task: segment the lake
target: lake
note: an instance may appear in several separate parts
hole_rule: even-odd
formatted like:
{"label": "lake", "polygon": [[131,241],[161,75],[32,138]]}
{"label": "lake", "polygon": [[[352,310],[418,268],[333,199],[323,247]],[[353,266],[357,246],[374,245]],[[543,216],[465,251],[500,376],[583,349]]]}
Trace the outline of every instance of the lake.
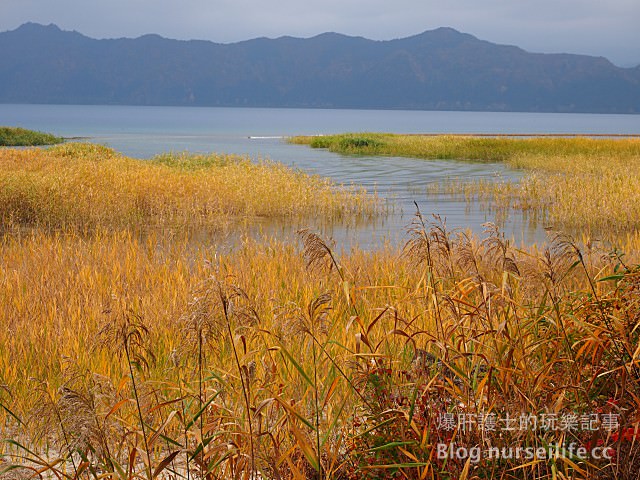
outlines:
{"label": "lake", "polygon": [[[465,200],[427,194],[428,185],[452,178],[517,181],[523,174],[499,164],[480,164],[461,161],[428,161],[410,158],[347,156],[287,143],[283,137],[294,135],[310,135],[364,131],[400,133],[481,133],[640,134],[640,116],[628,115],[410,111],[174,107],[31,105],[0,105],[0,125],[20,126],[107,145],[127,155],[139,158],[149,158],[161,152],[174,151],[235,153],[249,156],[254,159],[267,158],[313,173],[329,177],[342,184],[359,184],[389,200],[389,213],[376,220],[356,225],[344,224],[324,225],[321,219],[308,219],[298,224],[255,224],[248,230],[253,235],[263,234],[289,239],[296,228],[307,226],[335,239],[341,247],[359,246],[366,249],[374,248],[386,242],[401,243],[405,229],[415,212],[414,202],[418,203],[423,214],[438,214],[447,219],[447,227],[481,232],[483,223],[496,220],[493,214],[476,205],[469,205]],[[513,213],[498,222],[508,236],[518,244],[539,242],[544,239],[543,225],[533,224],[519,213]]]}

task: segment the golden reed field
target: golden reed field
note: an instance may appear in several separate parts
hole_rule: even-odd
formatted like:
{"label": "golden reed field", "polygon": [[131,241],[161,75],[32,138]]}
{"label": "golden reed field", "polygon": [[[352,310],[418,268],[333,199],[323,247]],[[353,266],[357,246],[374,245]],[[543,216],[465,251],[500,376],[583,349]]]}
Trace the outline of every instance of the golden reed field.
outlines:
{"label": "golden reed field", "polygon": [[459,159],[484,162],[503,162],[514,168],[526,170],[527,174],[521,183],[470,181],[458,178],[431,188],[431,193],[441,192],[464,195],[472,202],[480,201],[497,211],[513,209],[525,211],[546,223],[611,239],[640,227],[640,138],[584,138],[533,137],[529,138],[399,135],[385,134],[348,134],[316,137],[292,137],[291,143],[307,144],[315,148],[326,148],[343,154],[366,154],[404,156],[429,159]]}
{"label": "golden reed field", "polygon": [[[298,218],[310,215],[338,218],[374,216],[380,208],[376,198],[359,189],[341,187],[270,162],[255,164],[238,157],[167,155],[148,161],[132,160],[100,146],[67,144],[45,150],[0,150],[0,370],[0,478],[113,479],[193,478],[218,479],[473,479],[583,479],[637,478],[640,400],[639,344],[640,300],[640,240],[633,205],[602,199],[612,213],[603,224],[602,209],[567,228],[579,241],[561,230],[550,231],[546,245],[516,247],[491,223],[483,236],[448,231],[443,220],[417,212],[402,247],[339,254],[329,241],[306,229],[290,242],[239,240],[233,248],[218,250],[207,238],[241,218]],[[633,140],[627,155],[619,144],[586,142],[599,153],[585,156],[579,164],[585,182],[598,182],[606,176],[605,159],[621,170],[639,160]],[[521,158],[521,166],[554,184],[584,152],[557,157],[538,152]],[[589,183],[574,183],[580,188],[555,200],[559,204],[590,195]],[[613,199],[635,194],[616,181],[608,186]],[[595,232],[608,222],[615,227],[603,242]],[[627,223],[617,216],[618,206],[631,216]]]}

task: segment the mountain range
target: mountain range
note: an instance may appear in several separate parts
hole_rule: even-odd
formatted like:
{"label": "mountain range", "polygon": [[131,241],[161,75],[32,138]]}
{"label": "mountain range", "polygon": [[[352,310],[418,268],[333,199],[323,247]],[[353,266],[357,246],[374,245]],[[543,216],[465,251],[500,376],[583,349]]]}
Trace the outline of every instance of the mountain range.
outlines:
{"label": "mountain range", "polygon": [[640,68],[619,68],[604,58],[583,55],[530,53],[515,46],[493,44],[450,28],[440,28],[405,38],[386,41],[377,41],[329,32],[307,39],[289,37],[263,38],[228,44],[197,40],[183,41],[148,35],[133,39],[92,39],[77,32],[63,31],[56,26],[27,23],[14,30],[0,33],[0,103],[90,104],[340,108],[560,112],[640,113]]}

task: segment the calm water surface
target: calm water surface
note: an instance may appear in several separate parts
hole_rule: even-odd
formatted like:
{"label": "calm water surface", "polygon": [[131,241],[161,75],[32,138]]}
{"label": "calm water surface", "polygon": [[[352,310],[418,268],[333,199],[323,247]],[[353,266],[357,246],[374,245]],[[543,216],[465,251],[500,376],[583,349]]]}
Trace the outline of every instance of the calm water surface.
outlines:
{"label": "calm water surface", "polygon": [[[501,180],[517,180],[523,175],[500,164],[481,164],[458,161],[446,161],[385,157],[344,156],[303,146],[289,145],[282,137],[301,134],[308,135],[363,131],[377,131],[399,133],[576,133],[584,134],[607,133],[640,134],[640,116],[618,115],[402,111],[169,107],[21,105],[0,105],[0,124],[40,130],[67,137],[84,137],[89,141],[105,144],[129,156],[147,158],[166,151],[188,151],[194,153],[220,152],[247,155],[254,159],[269,158],[303,170],[332,178],[339,183],[361,185],[390,200],[390,213],[374,221],[326,225],[320,220],[307,219],[296,224],[268,223],[252,226],[249,231],[291,239],[296,228],[308,226],[336,239],[342,247],[357,245],[363,248],[375,248],[386,241],[397,243],[402,241],[405,227],[411,220],[417,202],[424,214],[438,214],[445,218],[448,227],[482,232],[482,223],[496,220],[493,214],[465,201],[426,194],[428,184],[442,182],[449,178]],[[534,225],[517,212],[499,221],[505,232],[518,243],[533,243],[544,239],[542,225]]]}

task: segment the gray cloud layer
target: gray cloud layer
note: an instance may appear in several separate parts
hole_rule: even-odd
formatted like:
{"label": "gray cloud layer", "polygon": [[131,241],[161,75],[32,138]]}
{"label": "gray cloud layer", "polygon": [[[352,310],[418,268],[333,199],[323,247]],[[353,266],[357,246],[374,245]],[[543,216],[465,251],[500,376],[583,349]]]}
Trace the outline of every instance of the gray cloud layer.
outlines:
{"label": "gray cloud layer", "polygon": [[605,56],[618,65],[628,66],[640,64],[640,0],[628,0],[355,0],[151,0],[0,0],[0,30],[13,29],[25,22],[55,23],[64,29],[74,30],[97,38],[134,37],[147,33],[157,33],[166,37],[184,39],[204,39],[227,43],[262,36],[274,37],[285,35],[306,37],[327,31],[334,31],[376,39],[403,37],[441,26],[449,26],[489,41],[518,45],[530,51],[580,53]]}

